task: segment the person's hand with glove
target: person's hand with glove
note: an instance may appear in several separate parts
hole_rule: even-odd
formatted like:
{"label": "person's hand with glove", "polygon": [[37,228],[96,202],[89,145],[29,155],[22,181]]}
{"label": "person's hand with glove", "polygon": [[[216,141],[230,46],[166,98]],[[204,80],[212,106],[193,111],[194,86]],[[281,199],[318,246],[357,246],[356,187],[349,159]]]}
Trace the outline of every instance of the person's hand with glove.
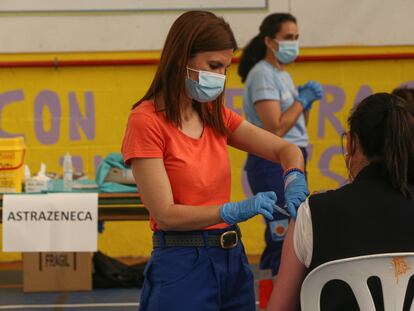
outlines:
{"label": "person's hand with glove", "polygon": [[287,206],[287,209],[292,218],[296,219],[297,214],[297,210],[302,202],[304,202],[309,194],[306,178],[302,170],[296,168],[287,170],[284,174],[285,201]]}
{"label": "person's hand with glove", "polygon": [[244,221],[256,215],[260,214],[267,218],[267,219],[272,220],[273,218],[272,214],[274,213],[277,200],[277,197],[274,191],[267,192],[259,192],[254,196],[248,199],[242,201],[236,202],[225,203],[220,209],[220,216],[225,222],[229,224],[233,224]]}
{"label": "person's hand with glove", "polygon": [[298,87],[298,95],[296,99],[301,103],[305,111],[309,111],[312,107],[313,102],[322,98],[323,94],[323,89],[320,83],[319,83],[315,81],[308,81],[305,85],[301,86]]}

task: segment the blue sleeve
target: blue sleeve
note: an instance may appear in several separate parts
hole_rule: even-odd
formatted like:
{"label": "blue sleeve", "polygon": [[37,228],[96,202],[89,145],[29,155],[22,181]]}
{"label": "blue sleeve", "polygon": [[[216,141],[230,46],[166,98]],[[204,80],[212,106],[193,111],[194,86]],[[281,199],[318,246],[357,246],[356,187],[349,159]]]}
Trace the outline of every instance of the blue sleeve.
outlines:
{"label": "blue sleeve", "polygon": [[275,100],[280,101],[280,91],[277,85],[277,81],[272,72],[265,70],[258,72],[256,72],[254,76],[251,80],[251,85],[250,89],[252,101],[254,104],[258,101],[265,100]]}

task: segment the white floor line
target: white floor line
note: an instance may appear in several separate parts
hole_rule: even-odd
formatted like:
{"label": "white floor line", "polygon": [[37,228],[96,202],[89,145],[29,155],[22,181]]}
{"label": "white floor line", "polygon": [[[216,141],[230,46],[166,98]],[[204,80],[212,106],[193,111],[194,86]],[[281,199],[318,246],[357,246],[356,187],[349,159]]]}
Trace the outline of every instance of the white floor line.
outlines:
{"label": "white floor line", "polygon": [[[46,304],[40,305],[42,304],[28,305],[14,305],[0,306],[0,310],[10,310],[17,309],[34,308],[32,309],[41,308],[54,308],[58,307],[77,308],[82,308],[103,307],[126,307],[139,306],[139,302],[137,303],[106,303],[84,304]],[[259,301],[256,301],[256,305],[259,305]]]}
{"label": "white floor line", "polygon": [[59,307],[72,308],[83,308],[106,307],[132,307],[139,306],[139,302],[135,303],[102,303],[80,304],[42,304],[20,305],[12,305],[0,306],[0,310],[4,310],[23,309],[27,308],[40,309],[46,309]]}

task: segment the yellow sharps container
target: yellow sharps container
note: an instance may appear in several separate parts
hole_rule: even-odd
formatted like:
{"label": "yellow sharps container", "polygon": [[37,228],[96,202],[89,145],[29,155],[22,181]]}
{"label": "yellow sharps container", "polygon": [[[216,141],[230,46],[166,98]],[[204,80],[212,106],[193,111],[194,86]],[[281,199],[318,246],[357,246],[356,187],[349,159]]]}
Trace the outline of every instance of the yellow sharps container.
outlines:
{"label": "yellow sharps container", "polygon": [[0,193],[14,193],[22,191],[22,184],[24,172],[25,149],[24,141],[23,137],[16,137],[12,138],[0,138]]}

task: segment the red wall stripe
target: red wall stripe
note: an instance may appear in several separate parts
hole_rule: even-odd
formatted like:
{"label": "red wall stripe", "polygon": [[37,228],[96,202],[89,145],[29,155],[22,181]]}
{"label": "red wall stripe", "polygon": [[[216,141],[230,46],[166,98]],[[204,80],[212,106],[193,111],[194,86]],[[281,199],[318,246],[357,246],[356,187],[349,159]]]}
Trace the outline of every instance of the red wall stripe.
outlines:
{"label": "red wall stripe", "polygon": [[[159,59],[152,59],[113,59],[91,60],[57,60],[59,59],[40,61],[0,61],[0,68],[28,68],[51,67],[83,67],[106,66],[132,66],[155,65],[159,64]],[[388,53],[386,54],[358,54],[336,55],[317,55],[299,56],[296,62],[328,62],[351,61],[364,61],[387,60],[397,60],[414,59],[414,53]],[[233,58],[232,63],[240,63],[240,58]]]}

